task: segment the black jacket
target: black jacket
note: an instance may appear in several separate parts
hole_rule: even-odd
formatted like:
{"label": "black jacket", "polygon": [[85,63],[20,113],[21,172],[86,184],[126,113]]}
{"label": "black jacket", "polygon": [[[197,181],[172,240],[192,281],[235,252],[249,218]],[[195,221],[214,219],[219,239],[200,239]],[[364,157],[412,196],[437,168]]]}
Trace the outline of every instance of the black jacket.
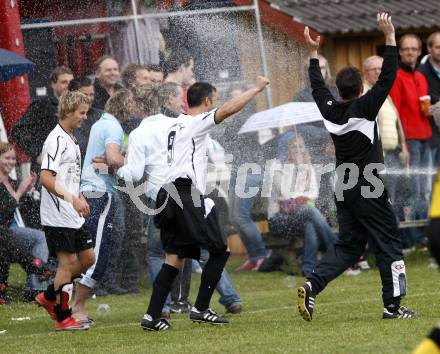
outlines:
{"label": "black jacket", "polygon": [[135,129],[138,128],[140,124],[142,121],[142,119],[136,118],[130,118],[121,123],[124,132],[127,136],[128,135]]}
{"label": "black jacket", "polygon": [[[94,90],[95,88],[94,96],[94,100],[92,104],[92,107],[96,109],[103,110],[104,110],[105,105],[108,100],[110,97],[106,89],[101,86],[98,79],[95,79],[94,84]],[[122,85],[116,83],[115,88],[118,90],[122,88]]]}
{"label": "black jacket", "polygon": [[[425,63],[419,66],[418,70],[423,73],[427,80],[428,84],[428,92],[431,97],[431,104],[436,104],[440,99],[440,80],[435,71],[429,58]],[[440,133],[439,129],[431,118],[432,136],[431,140],[432,146],[440,148]]]}
{"label": "black jacket", "polygon": [[9,192],[4,184],[0,181],[0,228],[8,228],[14,217],[14,212],[18,205],[17,201],[12,196]]}
{"label": "black jacket", "polygon": [[356,99],[345,102],[337,102],[323,80],[319,65],[319,59],[310,59],[309,74],[314,98],[321,113],[324,118],[326,127],[331,134],[335,147],[337,166],[343,163],[355,163],[362,174],[364,167],[370,163],[383,163],[383,153],[381,144],[378,134],[378,129],[376,119],[378,112],[389,93],[395,80],[398,63],[397,58],[397,51],[395,46],[385,46],[384,59],[382,70],[378,80],[371,90],[364,95]]}
{"label": "black jacket", "polygon": [[58,113],[57,109],[58,105],[58,100],[50,89],[48,95],[36,100],[32,102],[25,114],[19,119],[12,130],[12,137],[21,149],[30,157],[33,168],[31,169],[35,170],[35,162],[36,158],[41,152],[44,142],[49,134],[57,124],[58,120]]}

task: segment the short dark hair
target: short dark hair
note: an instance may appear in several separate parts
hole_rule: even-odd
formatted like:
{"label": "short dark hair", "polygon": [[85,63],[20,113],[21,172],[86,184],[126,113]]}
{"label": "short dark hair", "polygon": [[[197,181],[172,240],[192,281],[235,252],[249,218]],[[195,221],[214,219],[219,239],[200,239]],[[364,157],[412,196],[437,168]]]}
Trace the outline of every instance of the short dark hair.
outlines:
{"label": "short dark hair", "polygon": [[95,71],[97,72],[100,68],[100,67],[104,60],[110,59],[118,63],[116,59],[113,56],[109,55],[104,55],[99,58],[98,59],[95,63]]}
{"label": "short dark hair", "polygon": [[159,65],[151,64],[149,65],[145,65],[144,68],[149,71],[159,72],[163,72],[163,70],[161,66]]}
{"label": "short dark hair", "polygon": [[121,77],[122,81],[126,88],[130,88],[135,82],[136,78],[136,74],[138,70],[145,69],[147,69],[139,65],[134,63],[130,63],[125,66],[121,73]]}
{"label": "short dark hair", "polygon": [[81,88],[84,87],[88,87],[93,85],[93,83],[91,79],[89,77],[85,76],[81,76],[77,78],[70,81],[68,88],[69,91],[77,91]]}
{"label": "short dark hair", "polygon": [[197,106],[201,105],[204,99],[210,96],[214,93],[216,92],[216,88],[212,85],[208,83],[204,82],[197,82],[195,83],[189,87],[187,94],[187,100],[189,108],[197,107]]}
{"label": "short dark hair", "polygon": [[348,66],[348,67],[341,69],[338,73],[336,77],[336,85],[339,91],[339,93],[342,99],[349,100],[357,97],[361,94],[362,84],[362,79],[360,70],[352,66]]}
{"label": "short dark hair", "polygon": [[178,49],[180,50],[173,51],[168,59],[165,64],[165,70],[167,74],[175,72],[179,69],[181,65],[183,65],[187,67],[191,64],[190,63],[193,58],[187,50],[183,49]]}
{"label": "short dark hair", "polygon": [[51,72],[50,77],[50,82],[56,83],[57,81],[59,76],[65,74],[73,75],[73,73],[71,69],[66,66],[58,66]]}
{"label": "short dark hair", "polygon": [[164,82],[166,83],[161,84],[161,89],[160,91],[165,101],[170,97],[173,96],[177,96],[178,92],[178,88],[181,86],[179,84],[172,82]]}

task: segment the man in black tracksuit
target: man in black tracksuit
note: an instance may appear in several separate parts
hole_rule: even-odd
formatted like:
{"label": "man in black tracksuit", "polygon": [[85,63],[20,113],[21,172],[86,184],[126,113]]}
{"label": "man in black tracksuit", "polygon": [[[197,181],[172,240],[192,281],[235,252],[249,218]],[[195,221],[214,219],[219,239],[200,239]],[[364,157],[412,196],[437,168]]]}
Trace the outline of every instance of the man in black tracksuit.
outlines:
{"label": "man in black tracksuit", "polygon": [[388,200],[388,195],[378,174],[383,164],[383,154],[376,119],[379,110],[389,93],[395,79],[398,62],[394,30],[390,17],[386,14],[378,14],[378,25],[385,35],[386,45],[382,70],[379,79],[369,92],[362,96],[362,80],[359,70],[349,67],[343,69],[337,74],[336,82],[342,101],[336,101],[326,86],[321,74],[317,53],[319,37],[314,41],[310,38],[308,28],[305,31],[305,38],[310,50],[310,61],[309,74],[313,92],[313,96],[324,119],[324,123],[334,142],[337,163],[335,195],[339,228],[339,238],[333,246],[329,248],[314,270],[308,277],[306,283],[298,289],[298,306],[301,316],[307,321],[311,321],[314,306],[315,296],[323,290],[328,283],[354,264],[364,252],[367,242],[374,253],[381,276],[384,307],[383,318],[413,318],[415,314],[399,304],[406,291],[406,278],[401,243],[398,232],[398,225],[391,205]]}

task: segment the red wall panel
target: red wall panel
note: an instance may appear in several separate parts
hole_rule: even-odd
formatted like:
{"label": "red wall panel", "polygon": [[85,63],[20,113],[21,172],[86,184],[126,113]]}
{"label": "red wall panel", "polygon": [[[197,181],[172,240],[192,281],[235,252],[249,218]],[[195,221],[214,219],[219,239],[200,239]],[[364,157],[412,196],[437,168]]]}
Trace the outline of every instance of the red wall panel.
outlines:
{"label": "red wall panel", "polygon": [[[0,83],[0,108],[9,139],[12,128],[16,122],[26,110],[30,102],[29,85],[27,75],[21,77],[17,77],[8,81]],[[0,47],[14,52],[20,55],[24,56],[23,38],[20,26],[20,18],[17,0],[0,0]]]}

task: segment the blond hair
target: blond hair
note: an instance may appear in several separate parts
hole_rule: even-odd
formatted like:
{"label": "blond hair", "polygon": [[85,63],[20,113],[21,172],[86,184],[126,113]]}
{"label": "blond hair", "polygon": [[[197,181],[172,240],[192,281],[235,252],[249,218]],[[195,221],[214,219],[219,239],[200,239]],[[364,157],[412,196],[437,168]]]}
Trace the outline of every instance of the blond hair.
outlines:
{"label": "blond hair", "polygon": [[130,117],[132,113],[132,101],[133,95],[131,91],[127,89],[120,89],[114,94],[109,98],[105,105],[104,111],[112,115],[117,118],[121,123]]}
{"label": "blond hair", "polygon": [[5,142],[0,142],[0,155],[1,155],[11,150],[14,150],[14,148],[12,144]]}
{"label": "blond hair", "polygon": [[133,88],[132,90],[136,103],[140,104],[145,115],[148,116],[158,114],[161,112],[161,109],[165,102],[168,97],[167,92],[168,94],[169,85],[164,87],[164,85],[150,84],[145,84]]}
{"label": "blond hair", "polygon": [[67,91],[60,97],[59,101],[58,110],[59,117],[62,121],[66,116],[67,114],[75,112],[81,104],[85,104],[89,106],[91,102],[88,97],[84,94],[78,91]]}
{"label": "blond hair", "polygon": [[379,60],[383,61],[383,58],[382,57],[377,55],[372,55],[374,56],[370,56],[365,59],[363,63],[363,67],[365,70],[365,68],[371,61],[379,59]]}

